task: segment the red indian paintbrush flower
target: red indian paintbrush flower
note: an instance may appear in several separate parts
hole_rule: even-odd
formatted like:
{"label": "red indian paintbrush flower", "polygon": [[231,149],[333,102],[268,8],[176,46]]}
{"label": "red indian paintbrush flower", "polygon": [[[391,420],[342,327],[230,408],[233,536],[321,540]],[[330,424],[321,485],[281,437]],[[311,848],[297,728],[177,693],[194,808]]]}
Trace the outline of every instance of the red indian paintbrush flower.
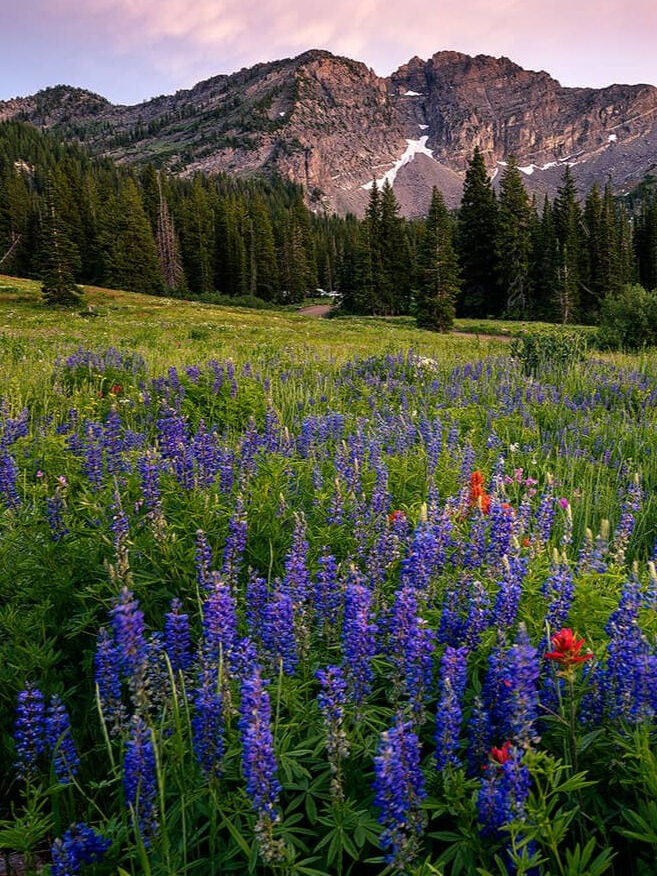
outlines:
{"label": "red indian paintbrush flower", "polygon": [[479,507],[483,514],[488,514],[490,509],[490,498],[484,489],[483,483],[484,481],[482,472],[478,470],[473,472],[470,477],[469,488],[469,504],[471,508]]}
{"label": "red indian paintbrush flower", "polygon": [[511,757],[511,741],[507,740],[501,748],[493,747],[491,748],[490,753],[492,760],[501,765],[507,762]]}
{"label": "red indian paintbrush flower", "polygon": [[585,639],[577,639],[571,628],[563,628],[552,637],[552,644],[555,650],[545,654],[545,658],[559,662],[565,669],[569,669],[576,664],[581,663],[593,657],[591,652],[580,653],[582,648],[585,643]]}

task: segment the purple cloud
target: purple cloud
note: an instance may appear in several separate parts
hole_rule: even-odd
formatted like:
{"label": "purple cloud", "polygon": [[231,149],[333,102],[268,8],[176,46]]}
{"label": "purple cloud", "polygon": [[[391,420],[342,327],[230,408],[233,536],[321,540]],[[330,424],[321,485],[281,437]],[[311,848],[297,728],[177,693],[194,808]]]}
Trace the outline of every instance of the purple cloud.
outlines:
{"label": "purple cloud", "polygon": [[274,0],[264,3],[255,0],[95,0],[5,0],[0,6],[0,30],[3,34],[3,53],[0,57],[0,99],[62,81],[89,87],[117,101],[134,102],[150,95],[189,86],[198,80],[262,61],[296,54],[309,48],[325,48],[366,62],[383,75],[415,55],[426,57],[441,49],[507,56],[531,69],[545,69],[568,85],[604,85],[616,81],[657,83],[657,56],[652,48],[657,27],[657,6],[653,0],[578,0],[462,0],[458,5],[446,0],[364,0],[358,4],[351,0]]}

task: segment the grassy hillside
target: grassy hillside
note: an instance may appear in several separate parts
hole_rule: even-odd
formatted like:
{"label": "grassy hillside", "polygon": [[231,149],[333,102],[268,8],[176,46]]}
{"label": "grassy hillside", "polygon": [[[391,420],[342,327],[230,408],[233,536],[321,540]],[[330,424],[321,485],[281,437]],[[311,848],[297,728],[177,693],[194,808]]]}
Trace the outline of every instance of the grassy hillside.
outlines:
{"label": "grassy hillside", "polygon": [[[233,357],[237,362],[285,347],[310,350],[323,358],[343,361],[353,357],[411,348],[422,355],[447,357],[459,362],[503,348],[500,341],[483,337],[479,340],[455,335],[447,338],[416,329],[411,319],[343,318],[336,320],[322,320],[284,311],[260,311],[238,308],[229,308],[85,286],[85,305],[92,305],[97,316],[85,317],[76,311],[50,310],[41,303],[38,282],[0,275],[0,377],[4,383],[25,385],[33,380],[38,361],[50,364],[55,357],[78,347],[117,347],[136,351],[143,355],[154,372],[164,372],[169,366],[200,361],[209,357]],[[509,324],[489,323],[488,332],[508,330]],[[30,360],[29,374],[15,366]],[[462,330],[473,331],[471,324],[463,320]]]}

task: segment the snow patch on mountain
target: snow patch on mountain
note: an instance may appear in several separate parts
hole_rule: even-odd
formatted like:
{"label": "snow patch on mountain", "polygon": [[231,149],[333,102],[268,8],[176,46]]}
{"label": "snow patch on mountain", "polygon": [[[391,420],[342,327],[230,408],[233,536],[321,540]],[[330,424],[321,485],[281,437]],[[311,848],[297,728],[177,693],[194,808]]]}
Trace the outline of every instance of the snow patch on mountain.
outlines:
{"label": "snow patch on mountain", "polygon": [[[386,172],[382,178],[376,180],[377,188],[381,188],[387,180],[392,187],[397,174],[400,169],[407,164],[412,161],[416,154],[423,154],[433,158],[433,150],[425,147],[429,137],[425,135],[418,140],[406,139],[407,147],[405,151],[398,161]],[[366,190],[371,190],[373,185],[372,180],[361,187]]]}

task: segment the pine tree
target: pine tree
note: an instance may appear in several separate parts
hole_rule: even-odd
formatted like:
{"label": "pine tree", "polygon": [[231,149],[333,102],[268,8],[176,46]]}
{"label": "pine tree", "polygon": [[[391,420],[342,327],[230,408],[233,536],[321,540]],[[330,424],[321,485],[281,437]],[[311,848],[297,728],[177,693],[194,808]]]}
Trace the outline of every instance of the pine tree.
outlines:
{"label": "pine tree", "polygon": [[643,201],[637,223],[635,238],[635,250],[640,283],[645,289],[652,290],[657,289],[657,200],[653,195]]}
{"label": "pine tree", "polygon": [[191,191],[186,193],[182,206],[182,214],[179,229],[184,272],[190,289],[193,293],[203,295],[213,292],[215,287],[215,239],[216,235],[214,201],[212,193],[207,190],[201,176],[196,174],[192,182]]}
{"label": "pine tree", "polygon": [[458,254],[462,270],[463,285],[460,306],[463,315],[476,317],[497,316],[501,314],[504,304],[501,299],[497,278],[496,242],[498,213],[496,199],[480,149],[476,147],[465,176],[462,202],[459,213]]}
{"label": "pine tree", "polygon": [[497,269],[501,293],[506,299],[504,310],[508,316],[527,318],[529,309],[531,233],[531,224],[532,214],[530,202],[515,157],[511,155],[502,175],[500,186],[496,247],[498,262]]}
{"label": "pine tree", "polygon": [[582,270],[583,253],[581,233],[582,217],[573,176],[568,165],[565,169],[563,179],[554,202],[554,214],[557,243],[557,281],[556,285],[557,307],[560,321],[564,323],[574,322],[579,315],[580,305],[580,289]]}
{"label": "pine tree", "polygon": [[220,200],[217,221],[217,232],[215,274],[215,286],[221,293],[232,297],[246,295],[249,291],[249,267],[246,236],[246,212],[242,199],[233,194]]}
{"label": "pine tree", "polygon": [[46,195],[46,207],[43,224],[41,257],[42,263],[42,283],[41,294],[46,304],[55,305],[73,306],[81,302],[82,290],[74,283],[73,266],[76,256],[73,245],[68,237],[66,229],[59,213],[54,186],[49,178]]}
{"label": "pine tree", "polygon": [[370,196],[364,219],[360,225],[357,239],[355,257],[355,268],[354,313],[369,315],[376,313],[382,272],[380,246],[380,232],[381,210],[379,193],[376,181],[374,181],[370,192]]}
{"label": "pine tree", "polygon": [[552,206],[549,199],[545,196],[542,214],[532,223],[532,245],[530,261],[531,265],[532,308],[531,315],[533,319],[551,321],[557,317],[556,303],[557,297],[558,250]]}
{"label": "pine tree", "polygon": [[101,242],[105,282],[114,287],[139,292],[156,294],[162,291],[163,283],[159,267],[155,240],[141,200],[140,193],[134,180],[128,176],[120,185],[118,194],[110,196],[103,206]]}
{"label": "pine tree", "polygon": [[249,208],[250,224],[251,276],[251,293],[267,301],[273,301],[278,298],[280,289],[279,274],[272,223],[263,200],[260,196],[254,196]]}
{"label": "pine tree", "polygon": [[398,217],[399,205],[391,185],[386,178],[381,190],[380,205],[380,220],[378,224],[378,247],[381,269],[378,289],[376,291],[376,312],[385,315],[399,314],[407,311],[410,297],[410,278],[408,244],[404,231],[404,222]]}
{"label": "pine tree", "polygon": [[425,223],[418,262],[418,271],[419,283],[416,295],[416,317],[418,326],[436,331],[447,332],[452,329],[455,315],[455,303],[460,287],[458,260],[452,242],[452,223],[441,193],[434,186],[428,215]]}

